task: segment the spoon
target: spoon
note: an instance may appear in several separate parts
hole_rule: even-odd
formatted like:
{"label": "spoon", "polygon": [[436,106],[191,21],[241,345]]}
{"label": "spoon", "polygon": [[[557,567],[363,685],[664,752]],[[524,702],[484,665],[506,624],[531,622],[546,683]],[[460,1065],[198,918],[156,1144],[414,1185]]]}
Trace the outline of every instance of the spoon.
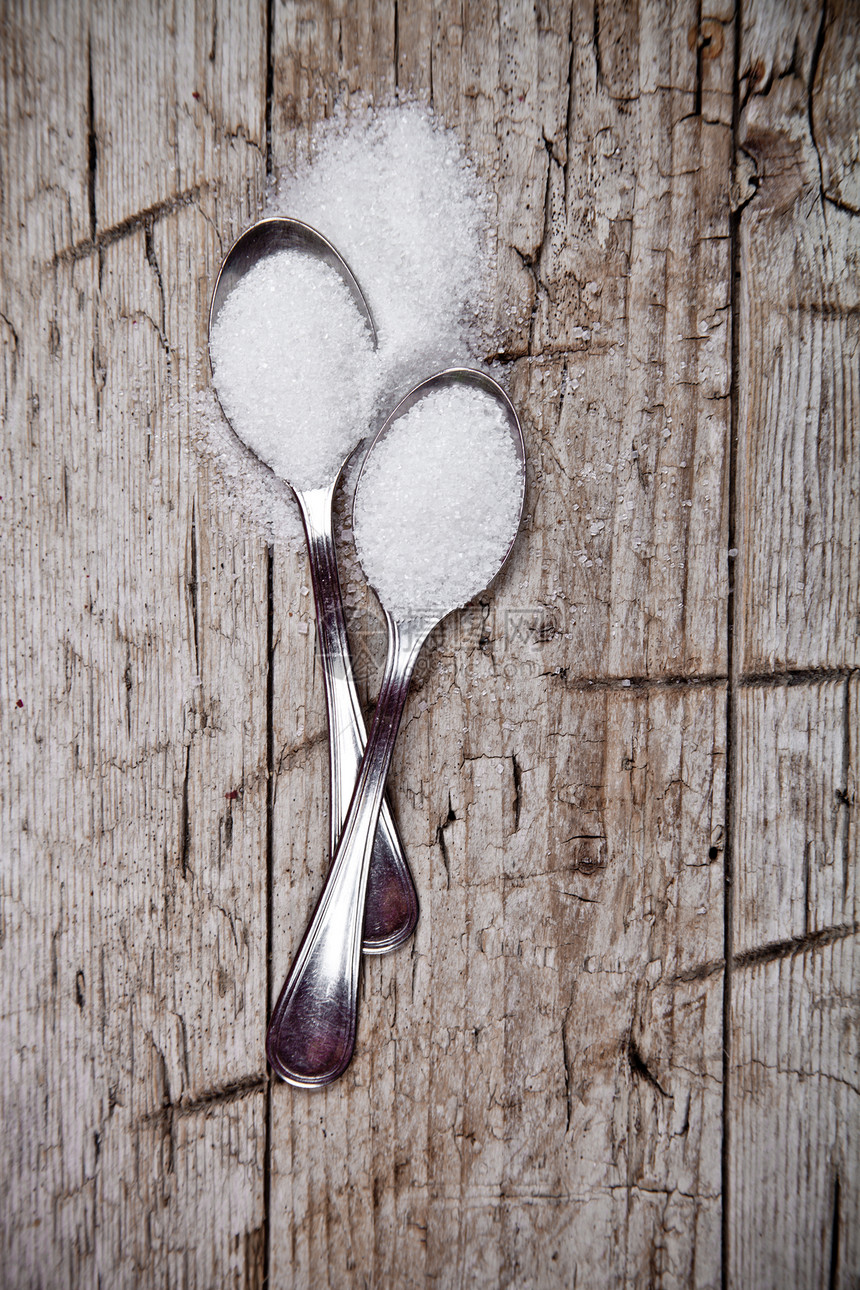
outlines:
{"label": "spoon", "polygon": [[[353,677],[333,541],[332,505],[335,489],[346,461],[331,477],[316,488],[301,488],[279,479],[292,489],[299,506],[307,542],[328,719],[331,787],[330,816],[330,846],[334,853],[351,798],[366,741],[366,732]],[[209,315],[209,337],[223,305],[241,278],[264,258],[288,250],[299,250],[328,264],[341,276],[369,329],[376,349],[377,335],[369,307],[351,270],[335,248],[312,227],[292,218],[267,218],[253,225],[238,238],[223,261],[213,291]],[[365,953],[381,954],[403,943],[413,932],[418,916],[417,895],[389,807],[383,803],[374,841],[363,930]],[[277,479],[272,470],[237,434],[240,443],[251,459]]]}
{"label": "spoon", "polygon": [[[388,632],[387,660],[370,734],[350,807],[326,883],[277,1002],[269,1026],[266,1045],[269,1062],[282,1079],[298,1087],[324,1086],[339,1078],[350,1062],[355,1042],[362,925],[372,843],[383,798],[386,778],[413,670],[424,641],[446,613],[397,618],[383,604]],[[522,473],[519,507],[508,546],[496,572],[501,569],[510,555],[522,513],[525,485],[525,451],[519,419],[504,390],[486,374],[470,369],[453,367],[417,385],[399,403],[372,442],[362,473],[376,448],[395,422],[430,392],[464,384],[483,391],[501,406]]]}

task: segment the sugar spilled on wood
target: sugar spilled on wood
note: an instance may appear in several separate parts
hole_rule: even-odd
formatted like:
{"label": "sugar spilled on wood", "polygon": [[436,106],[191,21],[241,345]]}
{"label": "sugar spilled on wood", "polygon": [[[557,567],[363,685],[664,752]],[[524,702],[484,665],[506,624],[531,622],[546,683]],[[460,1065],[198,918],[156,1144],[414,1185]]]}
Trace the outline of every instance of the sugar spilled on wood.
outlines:
{"label": "sugar spilled on wood", "polygon": [[211,330],[210,343],[215,386],[226,415],[239,437],[282,479],[302,489],[317,488],[332,482],[346,457],[366,434],[374,397],[373,348],[371,334],[348,289],[336,269],[299,250],[286,250],[264,258],[243,276],[226,299]]}
{"label": "sugar spilled on wood", "polygon": [[288,549],[301,549],[304,537],[301,519],[292,491],[270,471],[262,468],[229,426],[211,386],[190,394],[189,405],[193,442],[209,472],[210,486],[240,519],[268,543],[276,543]]}
{"label": "sugar spilled on wood", "polygon": [[370,452],[360,479],[355,502],[355,540],[362,567],[384,606],[397,617],[446,612],[463,605],[485,588],[497,572],[518,527],[521,506],[522,472],[504,413],[495,400],[480,390],[454,386],[432,390],[396,421]]}
{"label": "sugar spilled on wood", "polygon": [[267,214],[292,216],[310,223],[326,236],[350,264],[368,300],[379,335],[380,388],[389,395],[386,413],[405,390],[434,370],[480,358],[487,350],[488,299],[495,266],[495,247],[490,198],[454,131],[446,128],[427,106],[417,103],[398,103],[378,108],[337,115],[320,126],[311,139],[310,158],[284,177],[269,202]]}

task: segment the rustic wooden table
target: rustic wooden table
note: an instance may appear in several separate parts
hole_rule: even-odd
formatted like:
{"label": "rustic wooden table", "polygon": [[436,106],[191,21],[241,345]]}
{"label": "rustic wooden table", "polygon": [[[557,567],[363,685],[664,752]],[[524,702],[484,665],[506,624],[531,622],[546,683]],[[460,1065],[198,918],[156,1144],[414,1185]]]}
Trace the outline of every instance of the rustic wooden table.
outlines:
{"label": "rustic wooden table", "polygon": [[[6,0],[2,7],[3,687],[2,987],[2,1287],[579,1287],[858,1287],[860,1280],[856,866],[860,591],[860,164],[860,10],[853,0],[726,0],[523,2],[348,0]],[[192,442],[208,294],[223,248],[259,212],[267,180],[305,147],[310,126],[339,103],[396,89],[424,92],[497,185],[501,270],[497,308],[531,456],[529,520],[512,565],[491,593],[439,634],[409,705],[391,790],[419,887],[423,914],[411,947],[366,964],[357,1059],[339,1085],[311,1096],[271,1081],[262,1052],[266,1014],[325,872],[327,798],[324,711],[300,553],[271,548],[229,504]],[[510,323],[507,306],[526,300],[526,323]]]}

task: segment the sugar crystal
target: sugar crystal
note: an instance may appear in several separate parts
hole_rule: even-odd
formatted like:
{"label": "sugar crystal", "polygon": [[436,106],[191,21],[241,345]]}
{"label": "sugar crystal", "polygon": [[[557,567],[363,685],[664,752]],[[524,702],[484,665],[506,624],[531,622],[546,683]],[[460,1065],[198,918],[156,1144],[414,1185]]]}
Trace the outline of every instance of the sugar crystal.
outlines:
{"label": "sugar crystal", "polygon": [[432,390],[395,422],[369,455],[357,489],[355,508],[355,540],[364,571],[386,608],[399,618],[431,612],[441,615],[467,602],[485,587],[495,575],[516,532],[521,508],[521,469],[503,411],[495,400],[478,389],[456,386]]}

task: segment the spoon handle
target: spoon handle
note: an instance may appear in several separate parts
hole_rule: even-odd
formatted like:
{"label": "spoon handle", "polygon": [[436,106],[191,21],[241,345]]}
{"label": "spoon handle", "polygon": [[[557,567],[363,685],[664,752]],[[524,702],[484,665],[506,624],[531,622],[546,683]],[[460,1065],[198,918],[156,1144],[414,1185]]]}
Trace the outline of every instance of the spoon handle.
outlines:
{"label": "spoon handle", "polygon": [[355,1040],[362,929],[373,840],[383,799],[385,783],[414,665],[427,631],[401,633],[399,625],[389,618],[389,652],[372,728],[341,838],[324,888],[279,997],[268,1028],[266,1047],[270,1065],[285,1081],[300,1087],[323,1086],[343,1074],[352,1056]]}
{"label": "spoon handle", "polygon": [[[330,813],[330,845],[334,855],[356,782],[367,736],[353,677],[338,576],[332,525],[333,487],[296,492],[305,528],[316,609],[317,630],[328,714],[331,794]],[[417,894],[389,807],[384,799],[373,843],[363,932],[365,953],[379,954],[395,948],[411,936],[418,918]]]}

